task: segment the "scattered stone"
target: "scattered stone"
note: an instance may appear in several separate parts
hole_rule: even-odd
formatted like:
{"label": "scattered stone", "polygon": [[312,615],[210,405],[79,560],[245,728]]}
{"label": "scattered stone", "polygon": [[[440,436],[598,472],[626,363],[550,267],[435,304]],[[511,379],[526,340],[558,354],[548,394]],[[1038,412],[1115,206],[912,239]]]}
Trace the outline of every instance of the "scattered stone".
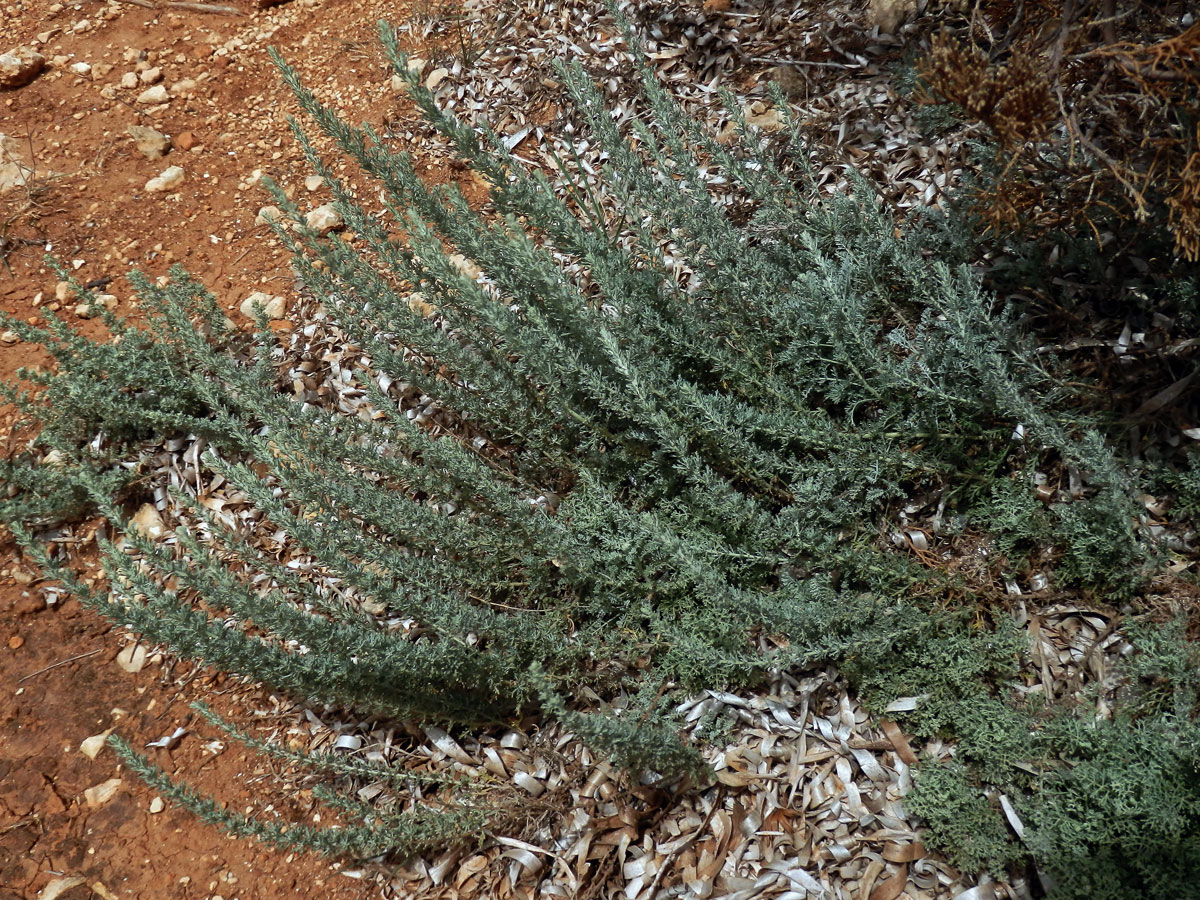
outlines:
{"label": "scattered stone", "polygon": [[140,82],[147,85],[153,85],[162,80],[162,72],[160,67],[150,67],[141,72],[138,77]]}
{"label": "scattered stone", "polygon": [[157,539],[166,533],[166,526],[153,503],[144,503],[130,520],[128,524],[129,530],[138,533],[147,538],[153,540]]}
{"label": "scattered stone", "polygon": [[435,306],[427,301],[427,296],[422,292],[413,292],[408,295],[407,300],[409,306],[412,311],[423,317],[428,317],[434,314],[437,310]]}
{"label": "scattered stone", "polygon": [[12,330],[7,330],[0,334],[0,342],[7,344],[11,344],[18,343],[20,340],[19,336]]}
{"label": "scattered stone", "polygon": [[81,753],[90,759],[94,760],[104,747],[108,737],[113,732],[114,728],[110,728],[103,732],[89,737],[81,742],[79,749]]}
{"label": "scattered stone", "polygon": [[282,219],[284,215],[278,207],[272,205],[268,205],[260,208],[255,220],[255,224],[264,225],[269,225]]}
{"label": "scattered stone", "polygon": [[9,89],[21,87],[33,81],[44,68],[46,61],[44,56],[29,48],[21,47],[0,54],[0,89]]}
{"label": "scattered stone", "polygon": [[86,883],[86,878],[80,876],[57,877],[48,882],[38,895],[39,900],[57,900],[61,896],[76,887]]}
{"label": "scattered stone", "polygon": [[19,635],[12,635],[7,642],[9,649],[16,650],[21,648],[25,642],[23,637]]}
{"label": "scattered stone", "polygon": [[189,151],[198,146],[200,142],[193,132],[189,131],[185,131],[176,136],[174,140],[174,145],[183,151]]}
{"label": "scattered stone", "polygon": [[122,75],[120,86],[126,89],[132,89],[138,87],[138,77],[136,73],[132,72],[127,72]]}
{"label": "scattered stone", "polygon": [[72,64],[67,68],[74,74],[82,76],[86,76],[90,74],[93,68],[86,62],[77,62]]}
{"label": "scattered stone", "polygon": [[342,227],[344,223],[342,216],[332,204],[324,204],[308,213],[304,219],[307,227],[323,235]]}
{"label": "scattered stone", "polygon": [[760,113],[747,116],[746,123],[751,126],[756,127],[767,133],[779,132],[786,126],[781,111],[777,108],[772,107]]}
{"label": "scattered stone", "polygon": [[432,72],[426,80],[425,87],[431,91],[435,90],[450,74],[448,69],[444,67],[439,67]]}
{"label": "scattered stone", "polygon": [[482,273],[481,268],[473,261],[460,254],[456,253],[448,255],[447,259],[463,274],[474,281],[478,279]]}
{"label": "scattered stone", "polygon": [[144,667],[148,654],[145,646],[139,643],[126,645],[119,653],[116,659],[119,666],[127,673],[137,673]]}
{"label": "scattered stone", "polygon": [[170,91],[172,95],[189,94],[196,89],[197,85],[196,81],[192,79],[183,79],[171,85]]}
{"label": "scattered stone", "polygon": [[149,88],[139,94],[136,99],[136,102],[146,105],[154,105],[169,102],[170,98],[166,88],[160,84]]}
{"label": "scattered stone", "polygon": [[915,13],[918,5],[916,0],[869,0],[866,24],[868,28],[874,26],[878,28],[880,34],[892,34],[907,20]]}
{"label": "scattered stone", "polygon": [[310,192],[318,191],[324,184],[324,178],[318,175],[309,175],[304,179],[305,188]]}
{"label": "scattered stone", "polygon": [[[426,60],[419,58],[410,58],[406,65],[407,71],[412,75],[418,77],[422,74],[427,64]],[[389,79],[393,91],[400,92],[407,89],[407,82],[401,75],[395,74]],[[446,69],[439,69],[430,75],[431,79],[437,76],[438,84],[448,73]]]}
{"label": "scattered stone", "polygon": [[76,33],[83,33],[87,31],[91,28],[91,22],[87,19],[83,19],[74,23],[71,30]]}
{"label": "scattered stone", "polygon": [[98,808],[110,800],[122,786],[123,782],[121,778],[113,778],[85,790],[84,797],[89,807]]}
{"label": "scattered stone", "polygon": [[241,313],[248,318],[255,318],[255,306],[262,306],[267,318],[273,320],[278,320],[284,317],[286,310],[286,299],[281,296],[274,296],[257,291],[249,295],[241,304],[239,308]]}
{"label": "scattered stone", "polygon": [[75,297],[75,290],[71,283],[67,281],[58,281],[55,286],[55,299],[60,302],[67,302]]}
{"label": "scattered stone", "polygon": [[174,189],[183,183],[185,175],[184,170],[179,166],[170,166],[158,176],[149,180],[145,186],[146,190],[152,192],[164,192]]}
{"label": "scattered stone", "polygon": [[150,127],[138,125],[132,125],[126,131],[134,138],[138,151],[149,160],[158,159],[166,155],[171,146],[171,141],[166,135]]}
{"label": "scattered stone", "polygon": [[788,99],[798,103],[802,101],[807,95],[808,89],[808,83],[797,66],[781,65],[772,68],[766,73],[768,78],[777,84]]}
{"label": "scattered stone", "polygon": [[109,294],[104,294],[96,297],[94,303],[85,302],[77,305],[74,310],[75,315],[80,318],[86,319],[90,319],[100,314],[101,308],[111,311],[116,308],[118,302],[116,296]]}
{"label": "scattered stone", "polygon": [[24,158],[22,145],[15,139],[0,133],[0,193],[13,187],[26,185],[34,174],[34,170]]}
{"label": "scattered stone", "polygon": [[161,797],[154,797],[149,805],[149,814],[159,814],[164,810],[165,804]]}

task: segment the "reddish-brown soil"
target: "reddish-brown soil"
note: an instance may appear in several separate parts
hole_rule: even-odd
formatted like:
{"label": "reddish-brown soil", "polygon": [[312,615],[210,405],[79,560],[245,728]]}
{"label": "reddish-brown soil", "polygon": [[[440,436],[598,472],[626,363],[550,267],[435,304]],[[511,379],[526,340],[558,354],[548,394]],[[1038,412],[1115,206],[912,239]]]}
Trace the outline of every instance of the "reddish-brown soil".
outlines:
{"label": "reddish-brown soil", "polygon": [[[91,760],[79,750],[82,739],[114,728],[137,748],[169,734],[194,718],[187,704],[198,697],[234,713],[247,708],[244,687],[183,666],[165,674],[160,663],[130,675],[116,663],[121,646],[108,624],[70,599],[46,609],[37,599],[36,585],[14,584],[10,576],[0,595],[4,647],[0,673],[5,688],[0,708],[0,898],[34,898],[51,883],[71,878],[85,879],[60,897],[191,898],[362,897],[363,883],[340,875],[337,868],[321,857],[289,856],[252,841],[232,840],[171,804],[152,814],[154,792],[121,767],[108,747]],[[167,771],[233,803],[245,803],[265,772],[264,761],[227,742],[218,752],[210,729],[183,737],[173,750],[154,750],[152,758]],[[117,777],[122,783],[110,800],[93,808],[84,797],[87,789]]]}
{"label": "reddish-brown soil", "polygon": [[[254,216],[270,199],[246,182],[256,168],[273,177],[308,209],[326,200],[325,191],[307,192],[304,161],[284,125],[285,113],[298,111],[265,52],[274,45],[299,66],[307,83],[352,107],[357,120],[409,113],[391,87],[373,36],[377,18],[403,19],[405,7],[382,0],[303,0],[259,12],[251,0],[222,0],[243,10],[241,17],[111,2],[0,1],[0,51],[33,46],[50,61],[46,70],[29,85],[0,93],[0,132],[14,138],[37,168],[28,185],[0,194],[0,308],[35,323],[55,300],[56,274],[42,262],[46,245],[84,283],[112,277],[106,290],[118,297],[118,314],[137,318],[135,299],[123,276],[135,266],[156,277],[177,261],[206,283],[237,322],[240,302],[255,289],[286,295],[293,285],[285,254]],[[236,717],[261,704],[262,694],[241,685],[228,693],[213,673],[160,661],[131,674],[117,664],[121,632],[70,598],[46,607],[40,582],[9,544],[0,568],[0,900],[41,897],[48,885],[83,878],[63,898],[251,898],[364,896],[372,889],[321,857],[287,855],[249,841],[234,841],[172,806],[151,814],[154,793],[122,767],[108,747],[92,760],[79,751],[81,740],[112,728],[139,748],[189,722],[188,702],[201,696]],[[169,772],[235,804],[254,790],[265,763],[232,746],[213,753],[211,728],[153,757]],[[149,110],[135,98],[148,86],[121,87],[122,76],[157,67],[173,97],[165,107]],[[175,146],[164,159],[147,160],[125,132],[130,125],[148,125],[171,137]],[[9,378],[19,366],[45,362],[35,346],[0,343],[0,377]],[[185,182],[168,193],[149,193],[144,185],[172,164],[185,168]],[[113,798],[93,808],[84,798],[84,790],[114,778],[123,780]],[[60,313],[86,330],[101,326],[76,319],[69,300]],[[89,74],[75,74],[71,65],[90,64]]]}

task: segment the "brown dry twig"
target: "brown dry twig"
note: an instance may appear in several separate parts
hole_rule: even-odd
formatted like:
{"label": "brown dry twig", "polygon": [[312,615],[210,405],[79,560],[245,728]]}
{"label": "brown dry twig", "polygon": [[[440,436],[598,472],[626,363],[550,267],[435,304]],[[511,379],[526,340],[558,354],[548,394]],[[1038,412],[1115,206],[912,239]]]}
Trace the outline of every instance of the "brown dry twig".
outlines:
{"label": "brown dry twig", "polygon": [[104,648],[99,648],[91,651],[73,656],[44,667],[23,677],[17,681],[18,685],[36,676],[78,660],[90,657],[102,652]]}
{"label": "brown dry twig", "polygon": [[[22,182],[12,188],[18,195],[17,200],[6,200],[3,205],[9,208],[0,214],[0,262],[8,269],[8,253],[20,247],[42,245],[41,239],[15,235],[15,229],[24,222],[36,229],[38,221],[46,214],[46,201],[50,193],[54,179],[60,177],[52,173],[38,175],[36,158],[31,137],[27,136],[30,162],[28,167],[18,159],[12,160],[17,164]],[[11,155],[0,145],[0,159]]]}
{"label": "brown dry twig", "polygon": [[1052,124],[1056,111],[1049,84],[1036,53],[1027,47],[1014,48],[1008,61],[1000,65],[993,64],[981,47],[955,40],[944,32],[934,37],[931,53],[921,67],[921,75],[937,95],[960,106],[969,115],[984,123],[995,135],[1005,150],[1014,150],[1027,142],[1041,140]]}
{"label": "brown dry twig", "polygon": [[188,2],[188,0],[161,0],[157,2],[153,0],[119,0],[117,1],[149,9],[180,9],[205,13],[225,15],[240,16],[244,14],[241,10],[235,7],[197,2]]}
{"label": "brown dry twig", "polygon": [[663,878],[683,851],[697,841],[706,831],[715,813],[722,803],[725,795],[725,789],[723,785],[717,785],[717,793],[706,816],[697,829],[687,838],[676,846],[663,861],[656,872],[647,893],[647,897],[655,897],[658,888]]}
{"label": "brown dry twig", "polygon": [[1101,245],[1104,232],[1130,216],[1141,223],[1152,219],[1168,231],[1181,258],[1200,260],[1200,134],[1191,125],[1195,92],[1200,86],[1200,23],[1181,30],[1171,16],[1142,5],[1111,0],[1068,0],[1059,10],[1055,4],[1022,5],[1020,30],[1010,23],[1011,3],[980,9],[968,28],[938,34],[920,70],[927,87],[922,103],[955,102],[970,120],[987,126],[998,146],[1000,173],[976,193],[974,208],[993,229],[1008,231],[1027,226],[1042,234],[1058,229],[1090,231]]}

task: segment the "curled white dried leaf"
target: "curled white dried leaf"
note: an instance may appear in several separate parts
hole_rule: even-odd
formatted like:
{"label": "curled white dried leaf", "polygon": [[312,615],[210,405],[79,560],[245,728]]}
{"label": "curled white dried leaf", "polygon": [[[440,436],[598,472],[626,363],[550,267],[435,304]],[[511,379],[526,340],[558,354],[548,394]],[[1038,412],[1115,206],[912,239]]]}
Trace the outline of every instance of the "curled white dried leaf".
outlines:
{"label": "curled white dried leaf", "polygon": [[513,782],[534,797],[540,796],[545,790],[545,785],[533,776],[526,772],[515,772],[512,777]]}
{"label": "curled white dried leaf", "polygon": [[510,731],[503,736],[500,742],[501,747],[507,749],[519,749],[525,746],[526,742],[526,738],[518,732]]}
{"label": "curled white dried leaf", "polygon": [[452,852],[445,855],[428,869],[429,875],[435,886],[439,886],[445,881],[446,877],[455,867],[459,861],[460,855],[458,852]]}
{"label": "curled white dried leaf", "polygon": [[980,884],[954,896],[953,900],[995,900],[997,895],[994,887],[989,884]]}
{"label": "curled white dried leaf", "polygon": [[766,704],[776,722],[787,728],[797,730],[803,730],[803,723],[794,718],[784,704],[777,700],[768,698]]}
{"label": "curled white dried leaf", "polygon": [[536,874],[542,867],[541,861],[532,853],[522,848],[514,847],[502,852],[500,856],[514,860],[527,872],[531,874]]}
{"label": "curled white dried leaf", "polygon": [[182,727],[177,727],[171,734],[162,737],[145,745],[148,748],[170,749],[185,735],[187,734],[187,730]]}
{"label": "curled white dried leaf", "polygon": [[921,701],[928,699],[928,694],[916,696],[899,698],[889,704],[885,708],[885,712],[905,712],[915,710]]}
{"label": "curled white dried leaf", "polygon": [[1019,839],[1023,840],[1024,834],[1024,826],[1011,803],[1005,794],[1000,794],[999,798],[999,802],[1006,819]]}
{"label": "curled white dried leaf", "polygon": [[441,752],[450,758],[465,765],[473,765],[477,764],[449,734],[436,726],[425,726],[424,731],[427,736]]}
{"label": "curled white dried leaf", "polygon": [[851,752],[862,771],[871,781],[880,783],[887,782],[889,778],[880,765],[874,754],[867,750],[851,748]]}
{"label": "curled white dried leaf", "polygon": [[810,895],[818,897],[824,897],[828,896],[823,885],[802,867],[794,865],[791,860],[780,861],[785,868],[782,873],[794,887]]}
{"label": "curled white dried leaf", "polygon": [[729,706],[746,709],[750,708],[750,702],[734,694],[722,691],[707,690],[709,696],[723,704]]}
{"label": "curled white dried leaf", "polygon": [[492,747],[485,747],[483,753],[483,764],[485,769],[489,772],[500,777],[507,778],[508,773],[500,754]]}

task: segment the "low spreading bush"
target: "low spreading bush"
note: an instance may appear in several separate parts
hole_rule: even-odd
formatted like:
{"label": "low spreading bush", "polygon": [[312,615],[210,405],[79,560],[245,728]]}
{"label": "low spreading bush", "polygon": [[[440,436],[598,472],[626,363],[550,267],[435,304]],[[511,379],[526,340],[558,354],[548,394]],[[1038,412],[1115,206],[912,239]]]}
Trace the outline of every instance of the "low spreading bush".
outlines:
{"label": "low spreading bush", "polygon": [[[917,494],[963,522],[985,522],[1017,545],[1029,536],[1059,544],[1065,578],[1096,592],[1127,592],[1149,549],[1133,527],[1132,481],[1092,423],[1063,411],[1063,386],[1028,349],[1016,320],[981,291],[969,268],[943,265],[893,223],[862,184],[853,196],[821,196],[808,178],[797,132],[784,159],[763,152],[751,128],[730,148],[705,135],[648,76],[643,87],[653,121],[621,134],[578,65],[560,70],[583,124],[608,153],[598,192],[564,164],[565,198],[508,152],[500,139],[446,117],[407,68],[392,31],[382,29],[383,45],[426,116],[492,187],[489,215],[477,214],[454,188],[431,188],[368,127],[351,127],[319,103],[281,61],[283,77],[322,132],[384,190],[386,209],[371,214],[296,129],[312,165],[330,184],[353,241],[316,235],[280,191],[275,197],[300,227],[277,225],[308,291],[369,362],[352,373],[369,415],[300,403],[276,388],[283,352],[264,326],[253,341],[231,334],[210,295],[178,269],[165,286],[140,279],[145,329],[111,323],[120,341],[88,344],[54,323],[58,367],[26,405],[42,427],[23,464],[9,467],[6,516],[33,556],[100,612],[174,651],[307,699],[387,716],[479,729],[531,714],[562,722],[620,765],[652,779],[707,778],[701,748],[681,740],[667,700],[694,689],[753,685],[772,669],[839,663],[877,707],[901,693],[927,697],[910,727],[962,739],[961,764],[921,770],[923,810],[938,841],[967,866],[1000,865],[1029,851],[1051,862],[1074,837],[1061,823],[1109,815],[1108,802],[1075,789],[1141,734],[1118,722],[1078,739],[1070,710],[1047,715],[1016,698],[1024,642],[1005,611],[938,597],[949,576],[917,566],[878,538],[880,524]],[[19,508],[46,480],[121,526],[138,498],[138,441],[189,432],[207,440],[195,477],[224,479],[326,581],[318,584],[181,491],[172,541],[155,541],[133,526],[103,548],[108,590],[92,590],[51,553]],[[326,791],[325,800],[357,821],[345,829],[282,828],[236,814],[178,785],[118,740],[123,759],[162,792],[230,830],[286,845],[365,855],[413,851],[475,833],[493,812],[470,784],[433,776],[421,785],[429,802],[408,812]],[[375,764],[299,753],[263,743],[212,717],[251,746],[336,775],[370,775],[402,798],[414,778]],[[1047,514],[1022,470],[1045,461],[1084,473],[1079,499]],[[1008,790],[1036,824],[1026,849],[1010,842],[987,787]],[[737,184],[752,215],[735,225],[705,179],[716,170]],[[1181,770],[1184,753],[1151,756],[1125,779],[1156,786]],[[1192,724],[1170,703],[1136,726],[1182,742]],[[1081,838],[1099,853],[1128,833],[1096,828]],[[1191,783],[1171,823],[1194,823],[1197,786]],[[1142,806],[1146,834],[1165,826],[1157,807]],[[664,247],[688,262],[683,275],[664,260]],[[619,715],[602,702],[620,696],[632,698]],[[1031,775],[1051,753],[1062,763]]]}

